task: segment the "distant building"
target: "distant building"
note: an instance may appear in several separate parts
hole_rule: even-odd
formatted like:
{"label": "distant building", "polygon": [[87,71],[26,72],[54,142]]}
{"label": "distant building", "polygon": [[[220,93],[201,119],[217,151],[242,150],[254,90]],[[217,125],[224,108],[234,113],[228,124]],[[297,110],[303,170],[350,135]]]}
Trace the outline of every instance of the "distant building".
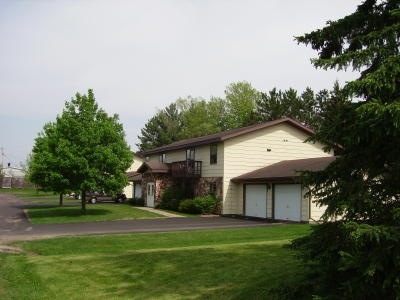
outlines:
{"label": "distant building", "polygon": [[1,179],[0,177],[1,188],[16,188],[29,187],[33,186],[31,184],[26,182],[25,177],[25,173],[26,172],[21,169],[10,167],[6,167],[1,170]]}

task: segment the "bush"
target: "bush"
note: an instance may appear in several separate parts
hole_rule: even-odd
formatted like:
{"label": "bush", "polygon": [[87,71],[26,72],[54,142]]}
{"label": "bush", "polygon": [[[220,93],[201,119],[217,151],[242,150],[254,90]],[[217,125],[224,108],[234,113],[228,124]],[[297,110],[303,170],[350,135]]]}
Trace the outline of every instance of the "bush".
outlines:
{"label": "bush", "polygon": [[200,212],[197,207],[196,207],[193,199],[187,199],[182,201],[181,201],[179,205],[179,211],[182,212],[192,214],[199,214]]}
{"label": "bush", "polygon": [[142,198],[130,198],[132,199],[128,199],[128,204],[134,206],[144,206],[144,199]]}
{"label": "bush", "polygon": [[209,214],[214,213],[216,209],[218,204],[218,200],[213,196],[211,195],[206,195],[208,196],[200,197],[194,199],[195,205],[197,207],[201,214]]}
{"label": "bush", "polygon": [[184,193],[179,189],[175,188],[167,188],[162,195],[162,197],[161,201],[157,206],[157,208],[159,208],[178,211],[179,205],[181,201],[184,197]]}
{"label": "bush", "polygon": [[179,211],[187,213],[196,214],[208,214],[213,213],[217,210],[218,200],[214,197],[210,195],[209,195],[202,197],[198,197],[192,200],[190,199],[184,200],[180,203],[179,207]]}

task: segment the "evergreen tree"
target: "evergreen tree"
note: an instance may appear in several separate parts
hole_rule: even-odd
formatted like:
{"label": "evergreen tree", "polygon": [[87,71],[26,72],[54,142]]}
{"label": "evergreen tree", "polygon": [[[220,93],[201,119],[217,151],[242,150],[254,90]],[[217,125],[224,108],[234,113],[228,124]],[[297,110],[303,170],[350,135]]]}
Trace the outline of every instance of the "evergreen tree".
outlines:
{"label": "evergreen tree", "polygon": [[[331,299],[400,299],[400,154],[400,52],[400,0],[379,1],[375,0],[365,0],[354,13],[336,21],[331,21],[323,28],[297,38],[299,43],[309,44],[319,53],[319,57],[312,60],[315,67],[342,69],[350,67],[361,72],[359,78],[346,84],[343,91],[335,91],[328,102],[321,126],[311,140],[320,142],[326,145],[326,150],[335,150],[338,157],[327,169],[320,172],[308,173],[304,183],[311,187],[311,193],[316,196],[320,205],[326,205],[325,220],[333,220],[340,216],[340,221],[327,222],[315,227],[312,234],[293,243],[294,248],[301,251],[314,273],[309,285],[312,292]],[[349,97],[356,97],[360,100],[356,102],[348,101]]]}
{"label": "evergreen tree", "polygon": [[316,96],[314,92],[311,88],[307,88],[301,95],[298,95],[297,91],[291,88],[291,89],[284,91],[278,90],[275,88],[267,93],[262,93],[260,98],[256,100],[255,115],[258,122],[265,122],[287,117],[294,119],[314,130],[320,125],[320,114],[325,106],[324,104],[327,100],[328,95],[327,91],[320,91]]}
{"label": "evergreen tree", "polygon": [[140,142],[137,144],[139,151],[145,151],[165,145],[169,144],[180,139],[181,138],[182,118],[182,114],[177,101],[177,102],[171,104],[164,109],[160,111],[149,120],[141,130],[141,136],[137,136]]}

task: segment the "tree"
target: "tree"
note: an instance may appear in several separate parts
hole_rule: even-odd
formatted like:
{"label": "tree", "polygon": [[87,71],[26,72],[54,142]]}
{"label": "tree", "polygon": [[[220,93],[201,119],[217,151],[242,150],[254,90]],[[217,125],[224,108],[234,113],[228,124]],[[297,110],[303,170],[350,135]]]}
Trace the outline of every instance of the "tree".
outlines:
{"label": "tree", "polygon": [[59,205],[62,206],[63,202],[63,194],[72,191],[70,188],[69,181],[65,178],[63,174],[61,157],[57,155],[57,138],[56,123],[48,123],[44,125],[43,132],[36,138],[30,159],[28,162],[28,177],[30,182],[36,184],[41,189],[45,191],[52,191],[59,194]]}
{"label": "tree", "polygon": [[223,118],[225,127],[224,130],[238,128],[254,124],[256,121],[254,116],[255,104],[257,100],[261,97],[261,93],[251,86],[251,84],[245,81],[241,82],[233,83],[226,88],[225,92],[226,102],[226,114]]}
{"label": "tree", "polygon": [[169,144],[180,139],[180,131],[182,126],[181,113],[179,106],[177,102],[171,104],[163,110],[161,110],[149,120],[141,130],[141,136],[137,136],[140,142],[137,145],[140,151],[146,151],[158,147]]}
{"label": "tree", "polygon": [[[400,299],[400,154],[400,55],[400,0],[379,1],[375,0],[365,0],[354,13],[336,21],[329,21],[326,27],[296,38],[299,43],[309,44],[319,53],[319,57],[311,60],[316,67],[342,69],[350,67],[361,72],[359,78],[346,84],[343,90],[332,94],[320,128],[311,139],[327,145],[326,150],[335,150],[338,156],[335,162],[320,172],[307,172],[303,182],[311,187],[311,191],[320,205],[326,205],[325,220],[341,217],[340,221],[326,222],[315,227],[311,235],[295,241],[293,247],[301,251],[302,255],[312,267],[314,274],[309,286],[314,292],[331,299]],[[354,102],[348,101],[349,97],[358,97],[360,101]]]}
{"label": "tree", "polygon": [[270,121],[286,117],[297,120],[310,128],[314,130],[318,128],[320,123],[320,115],[324,108],[329,95],[328,91],[323,90],[315,94],[311,88],[307,88],[301,95],[298,95],[297,91],[291,88],[285,91],[278,90],[275,88],[267,93],[261,93],[261,97],[256,100],[255,116],[258,122],[263,122]]}
{"label": "tree", "polygon": [[117,192],[127,185],[127,178],[125,172],[132,163],[133,156],[126,142],[123,127],[118,121],[118,115],[108,116],[106,112],[98,107],[92,90],[88,90],[88,95],[77,94],[71,101],[65,103],[65,107],[61,115],[57,117],[55,122],[46,124],[43,131],[35,141],[29,171],[31,182],[39,185],[44,189],[60,192],[69,191],[80,191],[82,195],[82,212],[86,213],[85,196],[87,192],[92,191]]}
{"label": "tree", "polygon": [[221,121],[225,107],[225,103],[223,100],[213,99],[208,102],[203,99],[194,99],[190,97],[187,99],[181,99],[182,117],[181,138],[183,139],[207,135],[221,131]]}

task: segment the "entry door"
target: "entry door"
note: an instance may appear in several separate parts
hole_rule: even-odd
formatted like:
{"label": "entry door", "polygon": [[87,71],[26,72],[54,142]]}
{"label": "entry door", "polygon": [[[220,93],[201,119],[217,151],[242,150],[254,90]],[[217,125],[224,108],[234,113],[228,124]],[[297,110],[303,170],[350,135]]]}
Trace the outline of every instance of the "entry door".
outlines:
{"label": "entry door", "polygon": [[296,221],[301,221],[301,184],[275,184],[274,203],[274,207],[275,219],[283,220]]}
{"label": "entry door", "polygon": [[267,216],[266,208],[267,196],[267,189],[266,185],[246,185],[245,202],[245,215],[251,217],[266,218]]}
{"label": "entry door", "polygon": [[150,182],[148,183],[147,184],[147,203],[146,203],[148,207],[154,207],[155,191],[155,184],[154,182]]}
{"label": "entry door", "polygon": [[141,183],[134,183],[134,198],[141,198],[142,196],[142,190]]}

